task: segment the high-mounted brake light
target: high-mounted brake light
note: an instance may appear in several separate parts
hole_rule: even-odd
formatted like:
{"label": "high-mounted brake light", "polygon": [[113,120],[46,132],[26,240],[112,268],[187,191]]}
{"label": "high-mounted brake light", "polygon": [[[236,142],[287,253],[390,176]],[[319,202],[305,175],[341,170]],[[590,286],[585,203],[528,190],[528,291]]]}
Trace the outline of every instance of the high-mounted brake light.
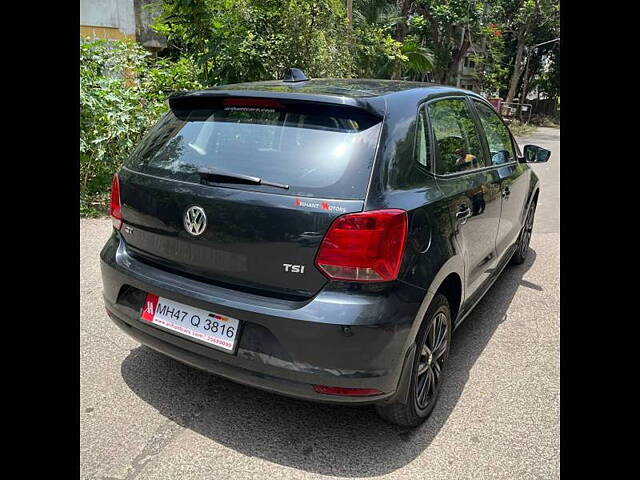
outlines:
{"label": "high-mounted brake light", "polygon": [[111,194],[111,198],[109,210],[109,215],[111,216],[112,220],[113,227],[120,231],[122,226],[123,220],[121,209],[120,196],[120,189],[118,176],[116,173],[113,178]]}
{"label": "high-mounted brake light", "polygon": [[322,385],[313,385],[313,389],[318,393],[331,395],[352,396],[365,396],[378,395],[384,393],[379,390],[371,388],[362,388],[340,387],[334,387]]}
{"label": "high-mounted brake light", "polygon": [[229,98],[223,100],[223,105],[226,107],[246,107],[265,108],[269,108],[284,109],[285,107],[282,103],[276,100],[255,98]]}
{"label": "high-mounted brake light", "polygon": [[394,209],[387,209],[344,215],[339,217],[332,223],[321,244],[315,262],[316,266],[330,279],[363,282],[376,282],[389,281],[397,279],[403,255],[407,232],[407,215],[404,210]]}

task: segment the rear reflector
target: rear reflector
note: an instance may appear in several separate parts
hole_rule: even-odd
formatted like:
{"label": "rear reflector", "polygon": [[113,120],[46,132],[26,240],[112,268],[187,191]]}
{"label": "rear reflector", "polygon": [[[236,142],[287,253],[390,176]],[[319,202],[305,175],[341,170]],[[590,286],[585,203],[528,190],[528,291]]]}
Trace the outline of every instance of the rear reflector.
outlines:
{"label": "rear reflector", "polygon": [[111,194],[111,198],[109,210],[109,214],[112,219],[113,227],[120,231],[122,226],[123,220],[121,209],[120,196],[120,189],[118,176],[116,173],[113,178]]}
{"label": "rear reflector", "polygon": [[333,387],[321,385],[313,385],[313,389],[318,393],[331,395],[352,396],[365,396],[378,395],[384,393],[376,389],[370,388],[357,388],[337,387]]}
{"label": "rear reflector", "polygon": [[387,209],[339,216],[332,224],[321,243],[315,262],[317,267],[330,279],[364,282],[374,282],[389,281],[397,279],[403,255],[407,231],[407,215],[404,210],[394,209]]}

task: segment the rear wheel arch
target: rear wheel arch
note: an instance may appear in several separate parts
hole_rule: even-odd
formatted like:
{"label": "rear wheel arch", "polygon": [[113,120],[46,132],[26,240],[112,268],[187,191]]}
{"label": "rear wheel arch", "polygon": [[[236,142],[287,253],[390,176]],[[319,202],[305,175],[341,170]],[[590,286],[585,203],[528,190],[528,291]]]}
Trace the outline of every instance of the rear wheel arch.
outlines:
{"label": "rear wheel arch", "polygon": [[414,323],[412,327],[410,338],[412,343],[423,321],[428,309],[437,293],[443,293],[449,302],[452,315],[452,320],[455,320],[464,298],[464,288],[462,280],[464,269],[463,259],[458,255],[454,255],[448,259],[433,278],[432,282],[428,287],[424,298],[415,316]]}
{"label": "rear wheel arch", "polygon": [[462,280],[459,274],[455,272],[451,272],[441,283],[435,293],[442,293],[447,299],[451,313],[452,322],[455,324],[462,302]]}
{"label": "rear wheel arch", "polygon": [[[397,393],[389,403],[376,404],[376,409],[383,418],[392,423],[403,426],[415,427],[424,421],[431,413],[436,403],[440,389],[442,372],[447,368],[445,363],[449,352],[453,327],[453,321],[449,301],[441,291],[431,295],[431,300],[419,326],[414,343],[404,363]],[[437,325],[438,320],[447,327],[444,330]],[[429,335],[433,330],[432,344],[429,344]],[[453,281],[449,280],[446,285],[451,285]],[[431,391],[431,399],[427,398]],[[427,400],[427,404],[420,403]]]}
{"label": "rear wheel arch", "polygon": [[415,317],[413,325],[407,339],[406,352],[408,352],[402,370],[396,399],[402,403],[406,403],[408,398],[409,380],[411,378],[406,376],[405,367],[413,364],[417,337],[421,327],[427,318],[427,314],[430,307],[439,294],[442,294],[446,299],[449,305],[452,327],[454,325],[462,304],[463,294],[462,272],[464,267],[461,257],[457,255],[448,259],[435,276],[434,279],[428,289]]}

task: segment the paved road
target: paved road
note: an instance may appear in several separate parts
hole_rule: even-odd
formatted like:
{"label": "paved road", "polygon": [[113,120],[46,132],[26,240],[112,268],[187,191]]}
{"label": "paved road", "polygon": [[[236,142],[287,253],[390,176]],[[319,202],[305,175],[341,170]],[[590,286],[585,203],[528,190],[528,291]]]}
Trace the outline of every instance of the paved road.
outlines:
{"label": "paved road", "polygon": [[146,349],[124,335],[108,319],[102,306],[98,254],[111,229],[109,220],[81,220],[81,332],[80,343],[81,379],[81,478],[88,479],[318,478],[325,477],[369,477],[443,479],[518,479],[559,477],[559,129],[540,129],[528,139],[519,139],[520,144],[533,143],[552,149],[551,163],[533,166],[543,182],[529,262],[519,267],[509,267],[454,336],[448,375],[432,417],[421,428],[410,430],[383,423],[371,408],[332,407],[293,400],[257,391],[206,374]]}

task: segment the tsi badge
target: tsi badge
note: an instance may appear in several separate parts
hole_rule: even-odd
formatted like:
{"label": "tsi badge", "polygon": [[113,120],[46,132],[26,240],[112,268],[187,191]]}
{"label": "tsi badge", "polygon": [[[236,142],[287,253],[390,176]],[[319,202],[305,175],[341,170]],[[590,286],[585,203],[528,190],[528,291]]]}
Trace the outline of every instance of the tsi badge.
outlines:
{"label": "tsi badge", "polygon": [[303,265],[288,264],[284,263],[283,265],[285,273],[286,272],[303,274],[304,272],[305,266]]}

